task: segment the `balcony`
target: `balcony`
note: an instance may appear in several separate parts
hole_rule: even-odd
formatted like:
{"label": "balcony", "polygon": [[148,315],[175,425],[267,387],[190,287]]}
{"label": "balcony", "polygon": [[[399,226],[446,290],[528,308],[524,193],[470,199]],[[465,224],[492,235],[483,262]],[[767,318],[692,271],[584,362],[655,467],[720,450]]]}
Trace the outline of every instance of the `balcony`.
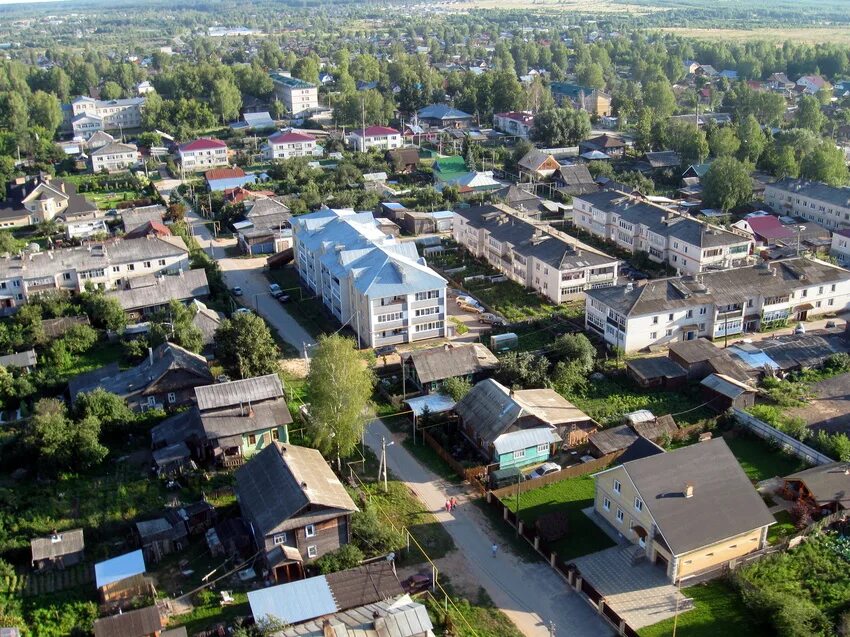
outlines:
{"label": "balcony", "polygon": [[588,283],[605,282],[609,281],[613,281],[615,277],[613,272],[609,272],[602,274],[592,274],[587,277]]}
{"label": "balcony", "polygon": [[398,344],[406,342],[407,332],[402,333],[386,337],[380,337],[376,335],[374,338],[374,347],[385,345],[391,345]]}
{"label": "balcony", "polygon": [[436,314],[424,315],[418,317],[414,316],[410,319],[412,324],[419,324],[439,320],[445,320],[445,314],[442,312]]}
{"label": "balcony", "polygon": [[375,315],[380,314],[388,314],[396,312],[403,312],[405,308],[405,303],[397,303],[385,305],[381,305],[377,303],[373,305],[373,312]]}
{"label": "balcony", "polygon": [[441,298],[435,298],[419,300],[415,300],[410,303],[411,309],[420,309],[428,307],[438,306],[442,308],[444,305],[444,298],[440,297]]}

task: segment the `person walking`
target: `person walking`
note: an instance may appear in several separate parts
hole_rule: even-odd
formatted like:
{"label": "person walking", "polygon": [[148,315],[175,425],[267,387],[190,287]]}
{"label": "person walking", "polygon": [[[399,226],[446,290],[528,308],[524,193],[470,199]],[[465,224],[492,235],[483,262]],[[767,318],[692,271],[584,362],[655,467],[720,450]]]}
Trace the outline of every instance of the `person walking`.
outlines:
{"label": "person walking", "polygon": [[445,507],[446,512],[450,512],[451,510],[451,502],[450,500],[446,500]]}
{"label": "person walking", "polygon": [[450,501],[451,511],[453,512],[455,509],[457,505],[457,501],[455,497],[452,497]]}
{"label": "person walking", "polygon": [[491,547],[491,554],[493,558],[495,558],[497,553],[498,547],[496,543],[493,543]]}

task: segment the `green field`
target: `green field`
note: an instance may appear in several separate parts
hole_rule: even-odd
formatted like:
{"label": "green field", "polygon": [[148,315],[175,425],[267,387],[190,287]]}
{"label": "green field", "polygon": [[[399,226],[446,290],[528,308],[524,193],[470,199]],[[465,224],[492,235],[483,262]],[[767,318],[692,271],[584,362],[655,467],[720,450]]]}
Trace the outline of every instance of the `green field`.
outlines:
{"label": "green field", "polygon": [[674,633],[674,622],[676,626],[675,637],[715,637],[719,635],[755,637],[766,637],[769,633],[750,619],[749,612],[735,591],[728,585],[719,581],[683,589],[682,593],[695,601],[695,608],[680,614],[677,621],[671,618],[639,630],[640,637],[671,637]]}
{"label": "green field", "polygon": [[[569,518],[569,529],[566,536],[553,544],[553,550],[557,552],[559,558],[566,561],[616,545],[582,510],[593,506],[594,498],[594,478],[588,475],[559,481],[521,494],[519,500],[519,518],[528,524],[533,524],[536,519],[545,514],[555,511],[567,511]],[[517,499],[512,495],[502,496],[502,502],[512,510],[516,511]]]}

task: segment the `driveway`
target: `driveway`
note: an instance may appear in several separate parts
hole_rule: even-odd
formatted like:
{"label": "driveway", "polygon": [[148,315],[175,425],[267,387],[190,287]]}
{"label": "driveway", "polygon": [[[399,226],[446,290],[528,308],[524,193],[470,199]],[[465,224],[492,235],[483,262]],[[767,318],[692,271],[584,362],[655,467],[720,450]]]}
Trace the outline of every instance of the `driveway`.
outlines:
{"label": "driveway", "polygon": [[[493,543],[500,544],[500,540],[476,506],[470,503],[471,495],[464,486],[447,483],[422,465],[398,443],[387,449],[388,468],[405,483],[428,510],[432,511],[453,539],[458,550],[451,555],[454,568],[471,575],[486,591],[493,601],[526,636],[533,637],[550,637],[549,624],[554,621],[557,637],[603,637],[614,634],[583,599],[571,590],[563,579],[540,561],[524,562],[502,547],[493,558],[490,548]],[[381,438],[393,439],[393,435],[379,419],[369,425],[365,439],[372,451],[380,454]],[[460,504],[454,512],[448,514],[444,509],[445,501],[454,495]]]}
{"label": "driveway", "polygon": [[604,597],[606,604],[633,628],[637,629],[654,624],[674,616],[678,612],[691,608],[685,604],[686,597],[667,578],[662,568],[642,558],[639,562],[633,563],[632,558],[640,548],[630,543],[617,546],[575,559],[574,562],[582,576]]}
{"label": "driveway", "polygon": [[281,338],[303,354],[305,348],[315,344],[314,338],[285,310],[283,305],[271,296],[268,291],[269,282],[264,273],[266,258],[222,258],[218,260],[228,288],[241,287],[244,295],[239,299],[242,304],[253,309],[259,314],[277,331]]}

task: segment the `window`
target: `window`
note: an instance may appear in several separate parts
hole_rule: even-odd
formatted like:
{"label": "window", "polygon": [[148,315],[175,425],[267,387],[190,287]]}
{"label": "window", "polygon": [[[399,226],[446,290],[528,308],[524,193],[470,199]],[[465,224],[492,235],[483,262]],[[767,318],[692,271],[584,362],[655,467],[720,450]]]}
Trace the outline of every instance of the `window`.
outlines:
{"label": "window", "polygon": [[144,267],[146,268],[150,268],[151,266],[151,262],[149,261],[145,261],[144,263]]}
{"label": "window", "polygon": [[837,291],[836,290],[836,285],[834,284],[833,283],[830,287],[830,291],[833,292]]}
{"label": "window", "polygon": [[129,271],[134,271],[135,269],[135,264],[131,264],[133,263],[127,265],[128,272]]}
{"label": "window", "polygon": [[668,321],[673,321],[674,319],[674,314],[672,313],[671,312],[668,316]]}
{"label": "window", "polygon": [[415,300],[418,301],[430,299],[439,298],[439,290],[432,290],[425,292],[417,292],[415,295]]}
{"label": "window", "polygon": [[653,319],[652,322],[654,324],[658,324],[658,316],[653,316],[652,319]]}
{"label": "window", "polygon": [[63,272],[63,279],[67,281],[71,280],[71,275],[69,272],[65,272],[64,274]]}
{"label": "window", "polygon": [[615,493],[621,493],[621,485],[620,481],[616,480],[614,480],[614,482],[613,489]]}
{"label": "window", "polygon": [[415,317],[426,316],[431,315],[439,313],[441,308],[438,306],[431,307],[419,309],[415,309]]}
{"label": "window", "polygon": [[286,531],[282,533],[278,533],[273,536],[273,542],[275,546],[282,545],[287,542],[287,536]]}
{"label": "window", "polygon": [[169,392],[167,395],[167,399],[168,403],[172,404],[176,402],[176,394],[173,392]]}
{"label": "window", "polygon": [[651,332],[650,335],[650,339],[653,340],[657,339],[657,332]]}
{"label": "window", "polygon": [[164,259],[159,259],[158,261],[158,265],[161,266],[165,266],[166,264],[166,260]]}
{"label": "window", "polygon": [[544,453],[548,453],[551,446],[547,443],[542,443],[537,446],[537,450],[538,454]]}
{"label": "window", "polygon": [[256,443],[256,435],[254,434],[248,434],[248,444],[251,445],[255,445]]}
{"label": "window", "polygon": [[611,504],[610,500],[606,497],[604,498],[603,499],[603,508],[605,511],[609,511],[610,509]]}
{"label": "window", "polygon": [[520,450],[515,450],[513,453],[513,459],[521,459],[525,457],[525,449],[518,449]]}
{"label": "window", "polygon": [[318,551],[316,546],[314,545],[310,545],[312,546],[308,546],[307,550],[309,559],[310,558],[316,558],[318,555]]}
{"label": "window", "polygon": [[308,524],[305,528],[305,536],[309,538],[310,537],[314,537],[316,536],[316,532],[315,525],[313,524]]}
{"label": "window", "polygon": [[154,407],[156,404],[156,400],[155,396],[148,396],[147,401],[147,405],[150,407]]}
{"label": "window", "polygon": [[666,332],[666,336],[669,337],[673,335],[673,329],[667,329]]}
{"label": "window", "polygon": [[120,272],[120,266],[113,266],[112,269],[113,272]]}
{"label": "window", "polygon": [[379,323],[389,322],[399,320],[403,317],[403,312],[396,312],[387,314],[379,315],[378,314],[377,321]]}
{"label": "window", "polygon": [[623,523],[624,519],[624,512],[619,508],[617,509],[616,518],[618,522],[619,523]]}
{"label": "window", "polygon": [[688,309],[686,313],[686,318],[692,318],[693,316],[693,310]]}
{"label": "window", "polygon": [[415,331],[420,332],[436,330],[443,328],[443,321],[436,321],[420,324],[415,326]]}
{"label": "window", "polygon": [[641,499],[636,497],[634,501],[634,506],[637,511],[642,511],[643,509],[643,503]]}
{"label": "window", "polygon": [[705,307],[701,307],[699,310],[699,314],[701,315],[705,315],[707,311],[707,308]]}
{"label": "window", "polygon": [[273,428],[271,432],[271,436],[273,440],[279,440],[279,431],[277,428]]}

